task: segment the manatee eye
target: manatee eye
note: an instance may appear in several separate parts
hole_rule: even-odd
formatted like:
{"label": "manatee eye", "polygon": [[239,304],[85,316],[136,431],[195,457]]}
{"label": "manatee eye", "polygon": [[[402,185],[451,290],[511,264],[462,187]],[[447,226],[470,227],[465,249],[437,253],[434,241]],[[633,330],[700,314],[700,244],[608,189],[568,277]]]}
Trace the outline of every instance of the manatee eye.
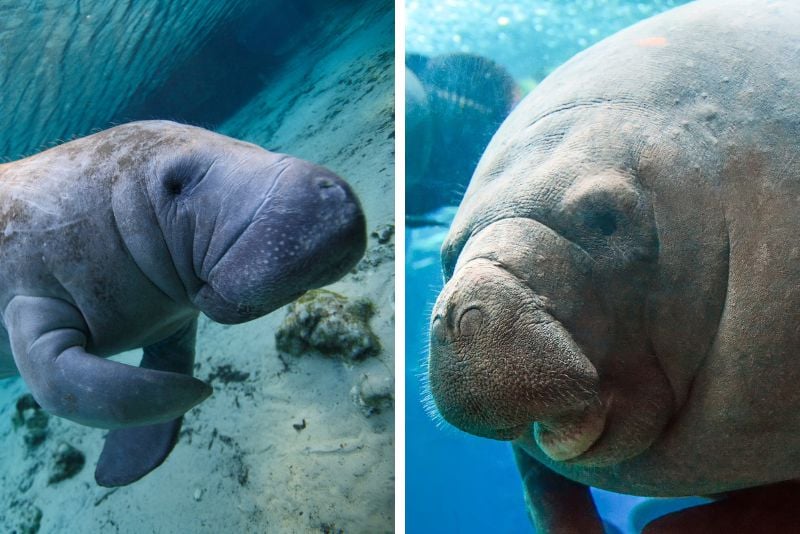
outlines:
{"label": "manatee eye", "polygon": [[166,191],[170,194],[176,196],[182,192],[183,186],[182,182],[179,178],[171,177],[164,181],[164,187]]}
{"label": "manatee eye", "polygon": [[569,223],[584,231],[588,230],[591,236],[597,238],[601,236],[606,237],[613,235],[620,229],[627,229],[630,221],[634,220],[640,208],[639,195],[633,184],[633,177],[611,173],[605,173],[579,179],[565,192],[562,202],[563,209]]}
{"label": "manatee eye", "polygon": [[602,235],[607,236],[613,234],[617,228],[617,223],[616,218],[612,212],[592,212],[585,217],[585,224],[590,228],[599,231]]}
{"label": "manatee eye", "polygon": [[208,172],[209,166],[204,173],[199,171],[203,168],[200,162],[190,158],[181,158],[173,161],[161,171],[161,186],[166,194],[172,197],[184,196],[191,192],[196,185],[203,179]]}

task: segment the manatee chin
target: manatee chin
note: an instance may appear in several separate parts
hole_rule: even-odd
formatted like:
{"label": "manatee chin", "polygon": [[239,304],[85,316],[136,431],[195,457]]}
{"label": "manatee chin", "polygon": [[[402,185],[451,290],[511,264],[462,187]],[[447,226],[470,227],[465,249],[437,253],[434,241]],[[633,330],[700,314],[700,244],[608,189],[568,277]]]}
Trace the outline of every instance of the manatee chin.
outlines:
{"label": "manatee chin", "polygon": [[[604,425],[590,446],[580,454],[562,458],[551,453],[553,449],[547,433],[538,428],[538,424],[517,439],[517,443],[534,455],[538,448],[551,459],[585,467],[599,467],[616,465],[642,454],[667,433],[669,423],[676,411],[673,390],[654,356],[642,357],[641,365],[627,377],[622,376],[614,380],[608,379],[601,395],[604,414]],[[582,421],[579,426],[590,433],[595,430]]]}
{"label": "manatee chin", "polygon": [[238,324],[262,317],[292,302],[303,295],[305,291],[288,294],[279,299],[275,299],[263,303],[257,307],[235,302],[226,298],[215,290],[210,284],[205,284],[196,295],[193,303],[200,309],[213,321],[224,324]]}

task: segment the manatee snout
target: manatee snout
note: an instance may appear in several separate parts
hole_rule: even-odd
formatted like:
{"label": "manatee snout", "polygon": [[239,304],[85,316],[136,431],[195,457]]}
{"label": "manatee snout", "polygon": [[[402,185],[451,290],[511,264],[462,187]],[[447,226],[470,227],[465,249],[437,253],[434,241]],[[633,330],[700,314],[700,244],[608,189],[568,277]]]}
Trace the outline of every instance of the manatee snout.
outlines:
{"label": "manatee snout", "polygon": [[294,300],[306,291],[332,283],[350,271],[363,255],[366,247],[366,222],[359,200],[349,185],[344,180],[325,168],[294,158],[284,158],[274,180],[257,190],[242,192],[257,199],[258,203],[244,230],[209,272],[206,284],[199,293],[196,303],[210,318],[223,323],[239,323],[262,316]]}
{"label": "manatee snout", "polygon": [[497,439],[515,439],[535,422],[552,420],[583,412],[597,397],[597,372],[567,331],[546,310],[543,302],[511,274],[487,260],[476,260],[463,267],[445,288],[435,306],[431,326],[429,374],[431,391],[438,409],[448,422],[470,433]]}
{"label": "manatee snout", "polygon": [[[352,269],[364,254],[366,246],[366,224],[364,215],[358,199],[347,182],[332,172],[322,167],[298,159],[298,184],[292,188],[298,197],[296,203],[306,215],[299,221],[292,219],[282,223],[290,228],[305,224],[310,226],[310,231],[306,232],[303,238],[305,256],[296,264],[297,275],[303,274],[309,289],[318,288],[336,281]],[[307,186],[302,185],[303,180],[309,181]]]}
{"label": "manatee snout", "polygon": [[[598,438],[604,429],[605,409],[601,400],[598,370],[584,352],[573,331],[561,321],[578,318],[580,323],[601,325],[602,321],[587,320],[582,314],[600,315],[585,300],[584,285],[589,276],[582,264],[586,255],[550,229],[534,221],[516,219],[496,223],[474,236],[461,253],[453,277],[446,285],[435,304],[431,321],[429,364],[429,384],[435,404],[444,419],[460,429],[479,436],[506,440],[517,439],[531,432],[542,449],[552,458],[560,460],[576,457],[586,451]],[[555,269],[569,281],[564,284],[547,284],[548,276]],[[497,243],[504,245],[500,250],[513,250],[509,255],[498,252]],[[579,332],[580,341],[587,338],[586,332]]]}

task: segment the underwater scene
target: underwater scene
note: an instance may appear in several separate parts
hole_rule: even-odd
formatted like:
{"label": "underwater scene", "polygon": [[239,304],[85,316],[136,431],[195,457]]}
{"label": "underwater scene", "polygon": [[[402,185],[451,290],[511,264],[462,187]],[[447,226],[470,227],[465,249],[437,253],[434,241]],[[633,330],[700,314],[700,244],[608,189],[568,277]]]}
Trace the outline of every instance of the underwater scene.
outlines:
{"label": "underwater scene", "polygon": [[0,147],[0,300],[4,309],[0,343],[0,533],[392,532],[394,526],[394,7],[391,1],[269,0],[116,2],[55,0],[27,3],[0,0],[0,82],[3,88]]}
{"label": "underwater scene", "polygon": [[[577,53],[608,36],[639,21],[687,2],[679,0],[593,0],[502,2],[471,0],[406,0],[406,12],[406,353],[406,524],[408,533],[443,532],[530,532],[534,530],[527,515],[523,487],[510,444],[469,435],[444,422],[433,403],[427,382],[427,361],[431,311],[443,284],[440,250],[474,169],[495,131],[520,100],[554,70]],[[606,532],[637,533],[653,517],[703,501],[698,498],[648,499],[591,488]]]}

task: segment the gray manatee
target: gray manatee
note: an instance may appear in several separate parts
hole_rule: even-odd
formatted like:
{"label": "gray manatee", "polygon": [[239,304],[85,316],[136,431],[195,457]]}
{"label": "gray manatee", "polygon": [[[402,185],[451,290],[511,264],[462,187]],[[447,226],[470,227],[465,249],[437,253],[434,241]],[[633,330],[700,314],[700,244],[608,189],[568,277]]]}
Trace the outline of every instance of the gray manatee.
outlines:
{"label": "gray manatee", "polygon": [[[295,299],[309,289],[331,283],[349,271],[363,254],[366,240],[364,218],[358,201],[346,182],[324,168],[195,127],[164,121],[146,121],[126,124],[64,144],[31,157],[0,166],[0,377],[20,374],[36,399],[47,412],[87,425],[111,429],[96,471],[96,480],[103,485],[130,484],[160,464],[176,443],[182,414],[206,398],[212,389],[192,376],[198,312],[222,323],[239,323],[260,317]],[[140,368],[102,358],[137,347],[145,348]]]}
{"label": "gray manatee", "polygon": [[765,525],[800,532],[797,510],[779,520],[757,504],[767,484],[771,502],[781,496],[796,510],[800,495],[796,483],[773,484],[800,477],[800,135],[800,2],[759,0],[710,1],[691,3],[635,25],[578,54],[539,85],[506,120],[485,151],[441,251],[446,283],[432,311],[428,382],[436,405],[445,420],[470,433],[513,442],[534,523],[541,531],[598,532],[602,530],[586,485],[645,496],[728,495],[732,498],[693,509],[684,523],[675,515],[650,526],[685,533],[694,525],[727,525],[727,532],[762,531]]}

